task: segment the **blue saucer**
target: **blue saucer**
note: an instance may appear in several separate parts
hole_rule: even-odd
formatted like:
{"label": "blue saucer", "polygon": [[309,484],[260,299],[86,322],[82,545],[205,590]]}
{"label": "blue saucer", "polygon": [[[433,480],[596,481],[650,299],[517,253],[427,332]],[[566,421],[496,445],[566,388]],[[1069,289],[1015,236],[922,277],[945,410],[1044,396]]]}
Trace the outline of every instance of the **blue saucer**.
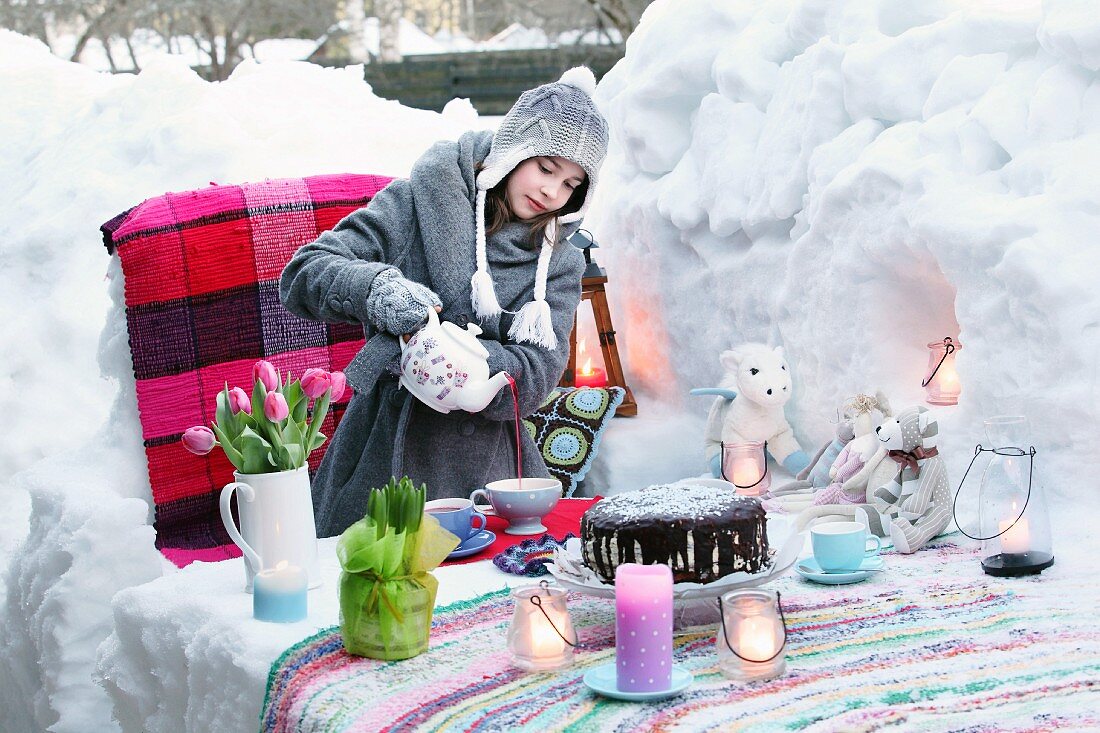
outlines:
{"label": "blue saucer", "polygon": [[493,544],[496,539],[496,534],[488,530],[481,530],[461,544],[447,556],[448,560],[461,558],[476,554]]}
{"label": "blue saucer", "polygon": [[650,701],[663,699],[676,696],[683,692],[693,681],[693,674],[673,664],[671,678],[672,687],[668,690],[648,692],[626,692],[617,690],[617,675],[615,663],[611,662],[594,668],[584,674],[583,681],[591,689],[601,695],[611,698],[629,701]]}
{"label": "blue saucer", "polygon": [[864,580],[873,575],[874,571],[882,569],[884,565],[883,559],[879,556],[868,558],[861,563],[860,569],[852,572],[824,572],[816,560],[812,556],[798,561],[795,565],[796,572],[808,580],[822,584],[835,585],[855,583]]}

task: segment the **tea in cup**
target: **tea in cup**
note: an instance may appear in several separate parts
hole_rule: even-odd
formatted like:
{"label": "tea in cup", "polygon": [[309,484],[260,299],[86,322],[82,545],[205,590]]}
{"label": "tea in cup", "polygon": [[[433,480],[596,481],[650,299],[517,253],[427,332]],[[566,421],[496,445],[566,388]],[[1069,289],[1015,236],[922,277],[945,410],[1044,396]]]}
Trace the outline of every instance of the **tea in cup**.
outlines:
{"label": "tea in cup", "polygon": [[504,530],[507,534],[519,535],[541,534],[548,530],[540,520],[554,509],[561,495],[561,481],[551,478],[526,478],[522,479],[506,479],[488,483],[484,489],[476,489],[469,498],[475,500],[480,497],[488,501],[497,515],[509,522],[509,526]]}
{"label": "tea in cup", "polygon": [[[858,522],[845,521],[841,522],[828,522],[812,526],[810,530],[813,556],[823,571],[858,571],[864,560],[876,556],[881,548],[881,541],[876,535],[869,534],[865,526]],[[874,542],[874,548],[867,549],[868,540]]]}
{"label": "tea in cup", "polygon": [[436,518],[442,527],[456,536],[463,543],[485,528],[486,518],[484,514],[475,510],[473,503],[470,499],[456,498],[431,500],[425,503],[424,512]]}

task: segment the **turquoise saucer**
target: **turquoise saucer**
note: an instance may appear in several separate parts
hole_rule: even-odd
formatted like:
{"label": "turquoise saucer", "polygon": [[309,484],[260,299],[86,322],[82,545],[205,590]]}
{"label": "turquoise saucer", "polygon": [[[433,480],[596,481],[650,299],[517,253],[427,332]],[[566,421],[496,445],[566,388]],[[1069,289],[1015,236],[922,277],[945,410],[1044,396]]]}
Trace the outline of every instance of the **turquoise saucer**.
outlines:
{"label": "turquoise saucer", "polygon": [[615,663],[611,662],[594,668],[585,673],[583,681],[589,688],[601,695],[611,698],[628,701],[651,701],[664,699],[677,696],[690,686],[694,679],[691,673],[675,665],[672,668],[670,689],[661,691],[643,692],[626,692],[617,690],[617,676]]}
{"label": "turquoise saucer", "polygon": [[884,560],[879,556],[866,559],[860,564],[860,569],[852,572],[829,572],[823,571],[817,561],[812,556],[798,561],[795,565],[796,572],[803,577],[813,582],[830,585],[839,585],[860,582],[873,575],[884,567]]}

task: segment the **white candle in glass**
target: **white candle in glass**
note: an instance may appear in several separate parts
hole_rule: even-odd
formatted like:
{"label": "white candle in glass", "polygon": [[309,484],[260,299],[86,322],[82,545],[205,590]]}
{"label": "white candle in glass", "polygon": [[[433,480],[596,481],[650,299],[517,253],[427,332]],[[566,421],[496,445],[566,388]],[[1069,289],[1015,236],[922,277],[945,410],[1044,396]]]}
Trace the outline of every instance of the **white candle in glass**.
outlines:
{"label": "white candle in glass", "polygon": [[774,655],[782,641],[775,638],[775,625],[770,618],[758,617],[747,617],[740,623],[738,635],[739,645],[738,651],[741,655],[750,659],[763,660],[767,659]]}
{"label": "white candle in glass", "polygon": [[[538,609],[534,608],[529,614],[530,624],[529,648],[532,656],[542,659],[559,657],[565,650],[565,642]],[[555,608],[546,608],[552,619],[558,616],[557,623],[561,626],[565,626]]]}
{"label": "white candle in glass", "polygon": [[758,482],[760,478],[760,473],[755,459],[747,456],[742,457],[740,456],[734,459],[733,482],[737,487],[748,487],[752,486]]}
{"label": "white candle in glass", "polygon": [[[515,604],[513,618],[507,634],[507,641],[514,663],[522,669],[533,671],[557,669],[570,665],[573,660],[572,647],[567,644],[566,639],[576,639],[567,607],[565,591],[559,588],[539,586],[513,589],[512,594]],[[531,602],[537,597],[537,603]]]}
{"label": "white candle in glass", "polygon": [[1002,553],[1007,554],[1024,554],[1030,550],[1030,531],[1026,517],[1021,517],[1017,520],[1015,516],[999,522],[1000,537]]}
{"label": "white candle in glass", "polygon": [[726,677],[742,681],[769,679],[782,674],[786,668],[784,649],[785,638],[784,625],[778,614],[778,594],[772,591],[748,589],[731,591],[722,597],[722,620],[716,636],[716,650],[721,674]]}

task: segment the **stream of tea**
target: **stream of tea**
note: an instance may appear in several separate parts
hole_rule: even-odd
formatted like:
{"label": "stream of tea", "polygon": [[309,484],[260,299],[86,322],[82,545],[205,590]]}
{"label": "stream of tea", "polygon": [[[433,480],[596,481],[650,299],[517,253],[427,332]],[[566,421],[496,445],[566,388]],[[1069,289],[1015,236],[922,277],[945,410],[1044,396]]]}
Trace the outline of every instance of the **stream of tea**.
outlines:
{"label": "stream of tea", "polygon": [[518,390],[516,382],[512,376],[506,372],[504,373],[509,383],[513,398],[515,417],[515,433],[516,449],[517,471],[517,490],[522,490],[522,450],[520,438],[520,417],[518,405]]}

